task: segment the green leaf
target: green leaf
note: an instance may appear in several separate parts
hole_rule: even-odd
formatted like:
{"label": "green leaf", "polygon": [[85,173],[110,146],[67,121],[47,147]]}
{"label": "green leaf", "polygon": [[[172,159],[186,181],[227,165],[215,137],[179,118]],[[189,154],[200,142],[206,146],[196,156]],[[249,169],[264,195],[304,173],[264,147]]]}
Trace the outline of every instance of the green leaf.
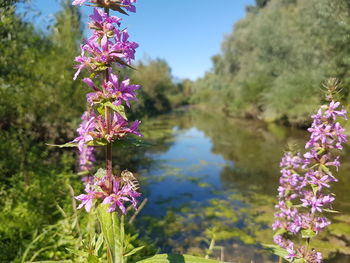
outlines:
{"label": "green leaf", "polygon": [[222,261],[213,260],[209,259],[205,259],[188,255],[170,254],[159,254],[152,257],[135,262],[138,263],[219,263]]}
{"label": "green leaf", "polygon": [[77,147],[78,144],[73,142],[69,142],[61,145],[53,144],[47,144],[45,145],[56,147],[62,148],[73,147]]}
{"label": "green leaf", "polygon": [[34,261],[30,263],[71,263],[73,262],[70,260],[64,260],[62,261],[36,261],[34,262]]}
{"label": "green leaf", "polygon": [[143,246],[139,247],[133,249],[129,252],[124,255],[124,257],[126,257],[130,256],[143,249],[145,247]]}
{"label": "green leaf", "polygon": [[278,230],[274,235],[274,236],[278,235],[282,235],[288,232],[286,229],[281,228],[281,229]]}
{"label": "green leaf", "polygon": [[87,259],[87,262],[90,263],[100,263],[100,261],[97,257],[93,255],[89,255]]}
{"label": "green leaf", "polygon": [[124,238],[123,235],[124,229],[120,229],[123,227],[123,223],[121,224],[117,214],[116,212],[112,213],[107,212],[107,207],[110,205],[102,205],[102,204],[97,207],[97,214],[101,227],[102,233],[104,237],[105,243],[113,258],[115,259],[123,257],[124,241],[122,238]]}
{"label": "green leaf", "polygon": [[322,209],[323,211],[331,213],[340,213],[340,212],[335,210],[329,209]]}
{"label": "green leaf", "polygon": [[262,244],[263,248],[268,251],[278,256],[283,258],[289,262],[292,262],[284,258],[287,256],[288,256],[288,252],[284,249],[278,246],[279,245],[267,244]]}
{"label": "green leaf", "polygon": [[87,144],[86,142],[86,145],[91,146],[106,146],[108,144],[107,140],[103,139],[95,139],[91,141],[90,140]]}
{"label": "green leaf", "polygon": [[107,205],[102,205],[102,204],[97,207],[97,214],[101,227],[102,233],[106,242],[107,246],[112,250],[114,245],[114,238],[112,218],[111,215],[112,213],[107,212],[108,203]]}
{"label": "green leaf", "polygon": [[95,174],[94,176],[100,179],[106,175],[106,170],[102,168],[99,168]]}
{"label": "green leaf", "polygon": [[314,230],[308,229],[306,230],[301,230],[302,238],[311,238],[315,236],[316,234],[316,232],[312,231]]}
{"label": "green leaf", "polygon": [[97,107],[97,111],[98,111],[100,115],[104,116],[105,114],[105,110],[104,106],[99,104],[100,106]]}
{"label": "green leaf", "polygon": [[98,254],[99,254],[99,251],[102,246],[103,242],[103,236],[104,235],[100,234],[97,240],[95,247],[95,253]]}
{"label": "green leaf", "polygon": [[125,107],[122,105],[116,105],[118,106],[114,105],[111,101],[109,101],[102,104],[110,108],[114,111],[118,113],[126,120],[127,120],[126,114],[125,111]]}
{"label": "green leaf", "polygon": [[322,164],[320,166],[321,170],[322,170],[327,173],[331,173],[330,172],[329,168]]}
{"label": "green leaf", "polygon": [[109,7],[113,10],[119,12],[125,15],[128,15],[128,13],[121,8],[119,4],[115,3],[117,4],[113,4]]}

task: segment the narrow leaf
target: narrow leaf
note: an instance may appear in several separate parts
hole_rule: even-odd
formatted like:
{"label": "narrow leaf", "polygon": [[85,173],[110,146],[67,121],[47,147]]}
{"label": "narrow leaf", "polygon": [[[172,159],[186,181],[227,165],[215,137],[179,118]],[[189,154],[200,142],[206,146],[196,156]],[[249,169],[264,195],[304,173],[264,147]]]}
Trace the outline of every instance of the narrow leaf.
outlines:
{"label": "narrow leaf", "polygon": [[90,141],[87,143],[85,143],[89,146],[105,146],[109,143],[104,139],[97,139]]}
{"label": "narrow leaf", "polygon": [[144,248],[144,246],[140,246],[142,247],[138,247],[131,250],[131,251],[124,255],[124,257],[127,257],[132,255]]}
{"label": "narrow leaf", "polygon": [[329,209],[322,209],[323,211],[331,213],[340,213],[340,212],[335,210]]}
{"label": "narrow leaf", "polygon": [[77,147],[78,144],[73,142],[69,142],[61,145],[55,144],[47,144],[45,145],[56,147],[62,148],[73,147]]}

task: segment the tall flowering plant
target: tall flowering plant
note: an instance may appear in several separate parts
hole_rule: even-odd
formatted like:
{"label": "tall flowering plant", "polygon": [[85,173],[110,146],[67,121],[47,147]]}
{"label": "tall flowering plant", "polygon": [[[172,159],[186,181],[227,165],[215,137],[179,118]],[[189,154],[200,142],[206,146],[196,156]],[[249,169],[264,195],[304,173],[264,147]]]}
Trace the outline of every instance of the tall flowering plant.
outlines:
{"label": "tall flowering plant", "polygon": [[[90,171],[95,160],[94,155],[94,146],[106,146],[106,172],[87,179],[85,188],[86,194],[81,194],[75,198],[82,202],[78,208],[85,207],[86,211],[90,211],[95,200],[99,200],[104,204],[108,204],[108,212],[118,211],[122,213],[126,212],[125,204],[129,203],[136,207],[137,202],[136,198],[140,195],[129,181],[112,173],[112,146],[113,142],[120,140],[131,134],[142,136],[138,131],[139,121],[134,121],[130,126],[125,113],[124,106],[130,107],[130,101],[136,99],[136,91],[140,86],[132,84],[128,78],[121,80],[113,72],[113,67],[131,67],[130,64],[134,58],[135,50],[138,46],[137,43],[129,41],[129,35],[127,29],[120,29],[121,18],[109,14],[110,9],[126,14],[126,10],[136,12],[134,4],[137,0],[120,0],[116,1],[106,0],[91,0],[88,4],[95,7],[89,25],[91,36],[80,46],[81,54],[75,59],[77,63],[74,78],[76,80],[83,69],[91,73],[89,78],[84,78],[83,82],[93,91],[86,95],[89,110],[83,114],[81,124],[77,131],[79,135],[73,142],[77,143],[80,154],[80,167],[83,172]],[[72,5],[83,5],[87,0],[75,0]]]}
{"label": "tall flowering plant", "polygon": [[[124,234],[124,216],[128,206],[137,208],[137,199],[140,195],[137,182],[132,173],[126,170],[119,174],[114,174],[112,160],[112,144],[124,140],[132,135],[142,136],[138,130],[139,120],[129,123],[125,111],[125,107],[131,107],[131,101],[136,100],[136,92],[140,85],[132,84],[129,78],[122,78],[114,73],[113,69],[128,67],[132,68],[131,63],[135,57],[135,51],[139,44],[129,40],[129,34],[127,29],[121,29],[121,18],[110,15],[110,10],[116,11],[123,14],[129,14],[126,12],[136,12],[135,4],[137,0],[74,0],[72,5],[87,5],[93,7],[93,12],[90,16],[89,27],[92,35],[80,45],[81,54],[75,58],[76,66],[76,72],[73,79],[77,79],[82,71],[86,71],[90,74],[88,78],[83,78],[83,81],[91,91],[86,96],[88,109],[82,116],[82,122],[77,130],[78,136],[71,142],[60,146],[77,146],[80,154],[79,163],[81,174],[88,175],[84,178],[85,186],[85,193],[74,197],[81,202],[77,209],[84,208],[89,213],[95,206],[102,231],[101,236],[106,245],[107,255],[107,262],[122,263],[127,262],[127,257],[135,253],[143,247],[134,248]],[[94,151],[97,146],[105,147],[106,157],[106,169],[99,169],[95,175],[91,177],[94,161],[95,163]],[[100,262],[94,253],[88,252],[87,262]]]}
{"label": "tall flowering plant", "polygon": [[[284,254],[285,259],[291,262],[306,263],[322,263],[322,255],[311,246],[310,242],[317,234],[331,224],[330,220],[325,214],[333,211],[332,204],[335,200],[335,196],[330,189],[331,183],[336,182],[337,178],[333,174],[334,170],[337,171],[340,165],[338,151],[343,149],[343,145],[346,141],[344,130],[339,121],[341,119],[346,119],[346,112],[343,106],[333,98],[337,90],[337,79],[329,79],[326,83],[327,92],[326,99],[328,102],[320,107],[316,114],[312,116],[313,121],[311,126],[308,130],[310,134],[310,138],[305,146],[306,152],[303,154],[290,151],[284,154],[280,164],[281,170],[280,185],[278,188],[278,201],[273,228],[276,232],[274,238],[274,242],[284,250]],[[295,241],[300,239],[305,241],[300,243]]]}

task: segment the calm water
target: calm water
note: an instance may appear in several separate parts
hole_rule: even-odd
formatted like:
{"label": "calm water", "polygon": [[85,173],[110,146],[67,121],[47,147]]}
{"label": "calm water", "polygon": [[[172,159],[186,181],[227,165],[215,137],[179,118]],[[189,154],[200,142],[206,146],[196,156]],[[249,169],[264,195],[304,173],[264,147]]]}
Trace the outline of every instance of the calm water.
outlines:
{"label": "calm water", "polygon": [[[212,258],[224,257],[225,261],[236,262],[277,262],[276,258],[265,252],[259,244],[264,243],[272,243],[272,233],[270,229],[279,175],[278,163],[288,142],[302,147],[308,136],[307,132],[254,121],[229,120],[223,116],[192,109],[145,122],[144,126],[145,136],[155,144],[148,148],[142,157],[147,160],[147,165],[141,165],[139,172],[145,190],[144,194],[149,200],[142,212],[141,227],[153,236],[164,252],[177,251],[200,255],[204,255],[209,241],[214,238],[218,247],[213,251]],[[340,181],[332,188],[338,197],[334,208],[344,213],[335,216],[335,223],[330,232],[324,234],[319,241],[315,241],[315,247],[323,247],[323,252],[333,258],[330,262],[350,262],[350,258],[342,255],[334,257],[336,250],[349,254],[350,224],[348,214],[350,214],[350,152],[347,147],[348,154],[342,158],[344,164],[338,175]]]}

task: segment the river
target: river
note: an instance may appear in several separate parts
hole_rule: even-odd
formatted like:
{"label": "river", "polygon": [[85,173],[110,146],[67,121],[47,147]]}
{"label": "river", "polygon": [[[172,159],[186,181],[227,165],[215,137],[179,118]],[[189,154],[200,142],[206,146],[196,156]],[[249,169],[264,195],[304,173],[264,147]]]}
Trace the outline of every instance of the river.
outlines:
{"label": "river", "polygon": [[[163,252],[179,252],[204,256],[211,241],[215,241],[215,248],[210,254],[210,258],[221,258],[226,261],[244,263],[277,262],[276,258],[262,248],[261,244],[272,243],[272,232],[270,227],[272,222],[279,178],[279,162],[288,143],[302,148],[309,136],[306,131],[269,124],[257,121],[230,119],[217,113],[195,109],[187,109],[146,121],[142,124],[145,137],[152,145],[143,150],[142,154],[135,155],[130,163],[138,163],[138,172],[143,190],[143,196],[149,199],[137,221],[138,226],[142,229],[142,233],[150,235]],[[337,195],[334,209],[342,212],[333,216],[334,224],[316,240],[312,243],[316,248],[320,248],[325,256],[331,258],[326,262],[350,262],[350,258],[344,254],[350,254],[349,242],[350,238],[350,187],[350,149],[348,144],[341,159],[343,164],[337,176],[340,181],[332,186],[332,191]]]}

